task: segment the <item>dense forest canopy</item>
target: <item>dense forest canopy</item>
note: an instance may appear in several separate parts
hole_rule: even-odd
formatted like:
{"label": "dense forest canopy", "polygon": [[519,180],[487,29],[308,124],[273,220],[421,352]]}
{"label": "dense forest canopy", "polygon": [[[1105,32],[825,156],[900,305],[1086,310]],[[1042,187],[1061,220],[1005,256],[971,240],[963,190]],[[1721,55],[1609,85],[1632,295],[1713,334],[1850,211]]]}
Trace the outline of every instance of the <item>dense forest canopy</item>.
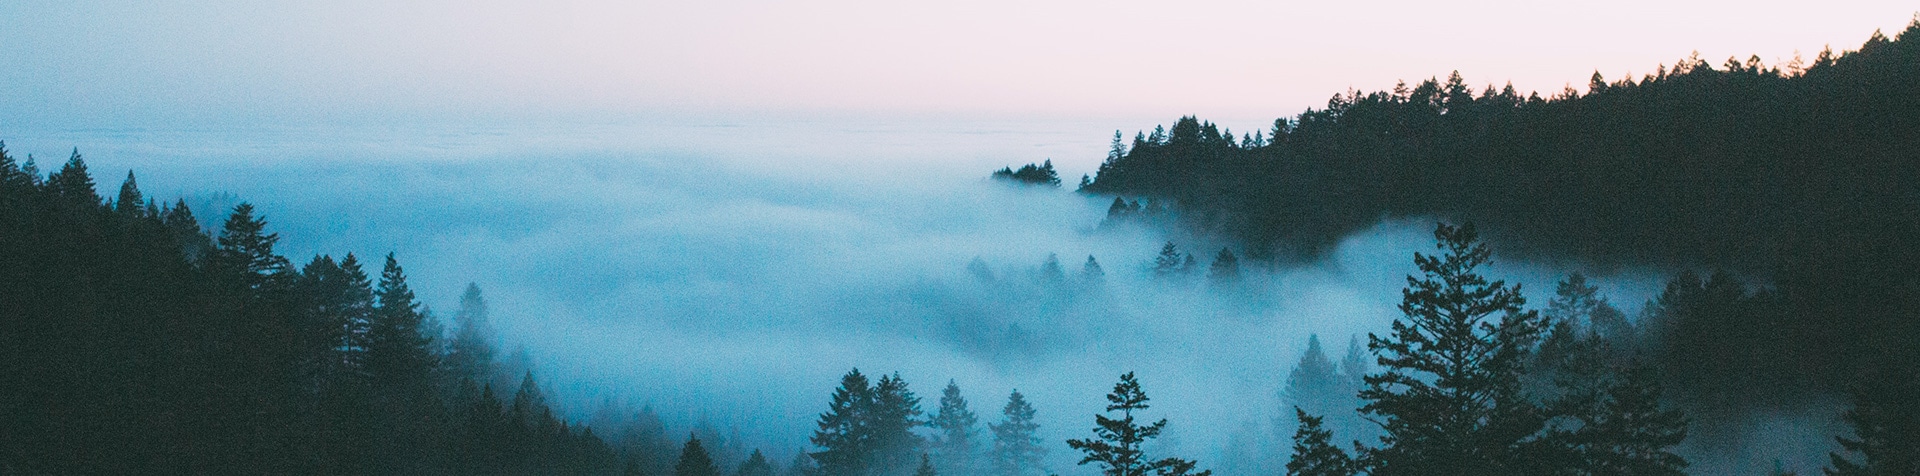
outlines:
{"label": "dense forest canopy", "polygon": [[1112,216],[1125,219],[1141,198],[1176,210],[1179,224],[1238,240],[1256,258],[1285,261],[1311,258],[1351,234],[1391,217],[1441,217],[1480,223],[1494,241],[1521,256],[1546,257],[1603,268],[1627,266],[1700,272],[1677,275],[1652,310],[1672,319],[1642,340],[1671,376],[1687,376],[1680,390],[1733,408],[1803,402],[1845,392],[1867,369],[1920,363],[1920,282],[1912,272],[1920,267],[1920,18],[1892,39],[1876,32],[1858,49],[1770,66],[1756,58],[1731,58],[1716,68],[1696,55],[1642,76],[1609,80],[1595,72],[1584,94],[1570,87],[1547,97],[1488,86],[1477,93],[1457,74],[1376,92],[1351,91],[1332,97],[1327,106],[1275,121],[1273,129],[1238,136],[1192,116],[1125,141],[1116,133],[1108,158],[1081,193],[1120,196]]}

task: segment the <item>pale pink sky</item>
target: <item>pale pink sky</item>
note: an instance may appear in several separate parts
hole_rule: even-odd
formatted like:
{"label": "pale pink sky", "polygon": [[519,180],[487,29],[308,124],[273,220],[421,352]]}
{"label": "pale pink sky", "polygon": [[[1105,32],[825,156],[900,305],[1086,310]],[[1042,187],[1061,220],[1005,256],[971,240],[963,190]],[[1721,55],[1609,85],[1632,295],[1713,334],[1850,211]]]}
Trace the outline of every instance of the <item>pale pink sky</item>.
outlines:
{"label": "pale pink sky", "polygon": [[321,2],[5,2],[0,17],[0,126],[55,122],[79,126],[139,118],[295,120],[377,114],[412,117],[454,116],[860,114],[1073,117],[1172,117],[1184,114],[1248,120],[1290,115],[1351,87],[1372,91],[1458,69],[1473,84],[1512,82],[1523,91],[1582,85],[1596,68],[1610,78],[1643,73],[1697,51],[1711,62],[1757,54],[1770,63],[1789,60],[1797,49],[1810,59],[1823,45],[1852,50],[1877,28],[1895,34],[1920,8],[1908,2],[1875,0],[1811,2],[1626,0],[1609,2],[1227,1],[1052,1],[976,0],[957,2],[834,0],[791,2],[736,0],[677,2],[575,0],[527,2],[354,0]]}

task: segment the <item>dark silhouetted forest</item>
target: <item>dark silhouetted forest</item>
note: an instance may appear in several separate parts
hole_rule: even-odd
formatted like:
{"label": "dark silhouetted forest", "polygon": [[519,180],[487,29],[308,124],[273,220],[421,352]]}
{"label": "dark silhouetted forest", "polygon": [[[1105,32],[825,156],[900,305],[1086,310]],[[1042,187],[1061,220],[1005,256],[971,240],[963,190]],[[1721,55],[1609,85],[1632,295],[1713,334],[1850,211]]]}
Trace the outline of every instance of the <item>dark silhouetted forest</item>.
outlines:
{"label": "dark silhouetted forest", "polygon": [[131,172],[113,197],[102,197],[78,151],[56,171],[43,176],[31,158],[19,163],[0,146],[0,326],[0,444],[0,474],[618,474],[624,470],[666,474],[677,450],[650,411],[607,416],[594,423],[605,435],[554,414],[523,358],[497,358],[480,289],[470,285],[449,327],[420,306],[399,263],[391,254],[379,263],[364,263],[355,255],[315,257],[299,267],[274,251],[278,238],[249,204],[231,209],[221,229],[209,235],[182,200],[164,205],[141,192]]}
{"label": "dark silhouetted forest", "polygon": [[[1116,196],[1110,220],[1150,217],[1240,242],[1254,260],[1283,261],[1313,259],[1345,237],[1397,216],[1479,222],[1488,238],[1516,255],[1600,269],[1645,269],[1677,274],[1639,320],[1640,332],[1616,347],[1635,347],[1687,407],[1721,417],[1754,408],[1789,408],[1857,392],[1861,382],[1920,364],[1920,155],[1920,18],[1892,39],[1876,32],[1856,51],[1826,51],[1782,65],[1765,65],[1756,57],[1713,65],[1695,55],[1638,77],[1608,79],[1595,72],[1584,93],[1571,87],[1545,97],[1490,85],[1476,91],[1457,74],[1376,92],[1348,91],[1322,107],[1276,121],[1271,130],[1238,135],[1191,116],[1135,136],[1129,144],[1116,132],[1109,156],[1080,192]],[[1168,211],[1143,214],[1142,201]]]}

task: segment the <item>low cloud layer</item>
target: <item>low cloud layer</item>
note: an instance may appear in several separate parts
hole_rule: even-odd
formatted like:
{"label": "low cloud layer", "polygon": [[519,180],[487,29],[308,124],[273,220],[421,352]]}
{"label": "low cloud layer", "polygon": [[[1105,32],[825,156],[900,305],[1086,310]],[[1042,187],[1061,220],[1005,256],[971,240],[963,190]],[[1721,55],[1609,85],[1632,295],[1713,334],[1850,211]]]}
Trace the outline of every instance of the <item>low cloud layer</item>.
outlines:
{"label": "low cloud layer", "polygon": [[[1108,201],[1058,190],[1021,188],[985,181],[986,165],[1039,160],[1032,151],[898,146],[902,144],[1012,143],[1060,153],[1050,134],[989,132],[966,136],[855,128],[805,132],[745,126],[737,128],[656,128],[581,145],[551,131],[420,135],[412,132],[265,132],[248,135],[142,131],[147,149],[87,152],[104,190],[131,167],[157,196],[181,193],[209,221],[236,198],[258,203],[296,263],[318,253],[397,254],[427,304],[450,311],[465,282],[478,282],[490,301],[497,330],[507,347],[524,346],[566,410],[583,417],[605,401],[654,407],[679,429],[703,419],[779,456],[803,446],[840,375],[855,366],[868,373],[899,372],[932,409],[946,380],[957,381],[984,421],[997,421],[1008,391],[1018,388],[1035,404],[1055,472],[1082,474],[1062,440],[1085,436],[1118,374],[1134,370],[1155,402],[1149,416],[1173,421],[1160,448],[1216,465],[1232,432],[1263,434],[1282,407],[1277,393],[1311,334],[1320,334],[1336,357],[1351,336],[1381,331],[1394,316],[1413,252],[1430,250],[1430,220],[1390,220],[1347,240],[1319,262],[1276,269],[1250,263],[1240,284],[1219,287],[1198,276],[1170,280],[1154,277],[1147,265],[1168,239],[1194,254],[1203,269],[1222,243],[1140,226],[1100,227]],[[1493,273],[1522,283],[1539,306],[1563,270],[1501,261]],[[1652,279],[1602,275],[1602,288],[1631,313],[1659,285]],[[1098,283],[1079,276],[1089,254],[1105,269]],[[46,163],[49,136],[21,140]],[[115,136],[78,133],[57,138],[111,143]],[[1057,255],[1065,279],[1051,279],[1042,264]],[[689,136],[705,153],[661,146]],[[293,159],[249,162],[248,152]],[[977,257],[993,279],[967,268]]]}

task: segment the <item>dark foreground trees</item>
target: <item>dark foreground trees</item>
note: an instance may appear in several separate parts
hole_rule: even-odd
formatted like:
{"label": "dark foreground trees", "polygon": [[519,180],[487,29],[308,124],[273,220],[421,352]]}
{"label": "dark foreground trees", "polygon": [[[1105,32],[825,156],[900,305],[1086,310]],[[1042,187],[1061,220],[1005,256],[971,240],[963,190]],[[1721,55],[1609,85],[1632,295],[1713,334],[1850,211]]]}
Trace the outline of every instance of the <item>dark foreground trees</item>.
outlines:
{"label": "dark foreground trees", "polygon": [[[1358,457],[1350,457],[1331,442],[1318,417],[1300,410],[1294,458],[1288,469],[1296,474],[1351,474],[1357,471],[1372,475],[1472,474],[1681,474],[1686,462],[1668,450],[1685,438],[1686,421],[1676,412],[1661,408],[1659,384],[1643,369],[1631,365],[1610,367],[1598,333],[1569,338],[1567,360],[1581,366],[1549,366],[1534,358],[1549,324],[1538,312],[1526,309],[1519,287],[1487,279],[1478,272],[1492,257],[1471,224],[1458,227],[1440,224],[1434,232],[1440,255],[1414,255],[1422,276],[1409,276],[1400,309],[1403,313],[1387,336],[1370,336],[1370,347],[1383,371],[1366,376],[1361,411],[1380,424],[1385,433],[1376,446],[1358,446]],[[1529,373],[1562,370],[1551,389],[1527,388]],[[1578,284],[1562,287],[1569,296],[1583,292]]]}
{"label": "dark foreground trees", "polygon": [[1116,418],[1096,413],[1095,438],[1067,440],[1069,446],[1085,453],[1079,464],[1095,463],[1102,467],[1102,474],[1109,476],[1145,476],[1150,474],[1162,476],[1208,476],[1212,471],[1195,471],[1196,462],[1175,457],[1152,459],[1145,454],[1143,443],[1161,434],[1168,422],[1164,419],[1145,424],[1137,423],[1134,411],[1147,409],[1149,400],[1132,373],[1122,375],[1107,399],[1106,413],[1118,412]]}
{"label": "dark foreground trees", "polygon": [[[163,206],[141,193],[131,173],[111,201],[96,194],[84,160],[77,152],[55,174],[42,178],[30,160],[23,165],[0,148],[0,330],[0,435],[0,474],[346,474],[423,473],[443,474],[612,473],[620,466],[615,453],[591,432],[555,418],[546,406],[528,397],[503,401],[488,382],[444,378],[444,348],[407,284],[398,261],[388,256],[376,287],[356,257],[317,256],[298,270],[274,250],[279,238],[250,204],[233,208],[215,238],[207,235],[183,201]],[[461,360],[473,366],[491,365],[490,358],[469,352]]]}

